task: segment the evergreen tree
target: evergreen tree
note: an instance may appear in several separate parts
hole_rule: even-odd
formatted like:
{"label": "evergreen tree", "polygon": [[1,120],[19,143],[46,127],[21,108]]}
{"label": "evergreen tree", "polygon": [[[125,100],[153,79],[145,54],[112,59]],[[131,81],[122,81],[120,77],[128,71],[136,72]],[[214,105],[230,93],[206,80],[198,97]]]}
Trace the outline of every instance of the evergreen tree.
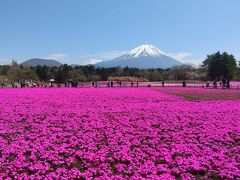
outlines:
{"label": "evergreen tree", "polygon": [[233,55],[229,55],[229,54],[225,52],[221,54],[222,53],[218,52],[213,54],[207,56],[207,57],[203,62],[203,63],[202,67],[206,68],[208,77],[212,79],[213,80],[218,79],[216,80],[227,79],[232,79],[237,67],[236,60]]}

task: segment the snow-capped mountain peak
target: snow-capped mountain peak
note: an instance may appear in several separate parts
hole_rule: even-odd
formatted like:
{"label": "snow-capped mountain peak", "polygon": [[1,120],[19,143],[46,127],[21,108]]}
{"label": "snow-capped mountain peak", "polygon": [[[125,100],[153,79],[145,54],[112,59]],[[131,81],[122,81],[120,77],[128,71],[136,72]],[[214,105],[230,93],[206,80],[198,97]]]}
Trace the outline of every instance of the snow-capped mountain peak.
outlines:
{"label": "snow-capped mountain peak", "polygon": [[134,57],[145,56],[161,56],[166,54],[160,50],[159,49],[152,45],[142,45],[132,50],[128,53],[127,52],[128,56]]}
{"label": "snow-capped mountain peak", "polygon": [[124,67],[129,67],[145,69],[152,68],[161,68],[166,69],[164,68],[169,68],[176,65],[181,65],[182,63],[175,59],[169,56],[154,46],[152,45],[142,45],[138,47],[123,55],[112,60],[104,61],[97,63],[96,66],[101,67],[119,67],[117,66]]}

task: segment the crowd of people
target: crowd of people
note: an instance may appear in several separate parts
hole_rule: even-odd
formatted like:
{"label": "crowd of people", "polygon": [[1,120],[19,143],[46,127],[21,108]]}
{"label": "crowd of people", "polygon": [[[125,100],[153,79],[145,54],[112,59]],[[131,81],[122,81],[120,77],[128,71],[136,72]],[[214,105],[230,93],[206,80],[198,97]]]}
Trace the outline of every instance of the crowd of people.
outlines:
{"label": "crowd of people", "polygon": [[[126,87],[128,85],[125,81],[124,83],[121,81],[108,81],[107,84],[103,85],[105,84],[100,84],[103,86],[107,85],[105,86],[109,87]],[[136,82],[130,82],[130,86],[133,87],[139,87],[139,83],[138,81]],[[98,81],[92,81],[92,87],[99,87],[100,85]]]}
{"label": "crowd of people", "polygon": [[[224,89],[227,88],[225,89],[230,89],[231,88],[230,84],[230,80],[228,79],[224,79],[220,81],[219,80],[219,84],[217,80],[214,80],[213,83],[213,88],[216,89],[218,88],[218,83],[219,85],[219,87]],[[210,83],[208,80],[206,86],[207,87],[211,86],[210,85]]]}
{"label": "crowd of people", "polygon": [[[91,86],[96,88],[99,87],[110,87],[108,88],[115,87],[134,87],[145,86],[150,87],[154,84],[150,83],[146,83],[144,84],[137,81],[135,82],[115,81],[111,81],[103,82],[93,81],[89,83],[79,83],[78,81],[74,80],[70,80],[63,82],[65,83],[57,82],[56,81],[52,79],[48,81],[50,82],[34,81],[27,81],[11,82],[5,83],[7,82],[0,82],[0,87],[2,88],[6,87],[19,88],[17,87],[23,88],[27,87],[31,88],[40,87],[73,87],[77,88],[78,87],[82,87]],[[210,83],[210,81],[205,82],[207,84],[202,86],[204,87],[217,89],[219,87],[225,89],[231,89],[230,80],[224,79],[220,81],[215,80]],[[187,87],[187,83],[184,79],[182,82],[182,87]],[[161,82],[161,86],[165,88],[165,82],[163,79]],[[166,85],[169,86],[169,85],[170,84]]]}

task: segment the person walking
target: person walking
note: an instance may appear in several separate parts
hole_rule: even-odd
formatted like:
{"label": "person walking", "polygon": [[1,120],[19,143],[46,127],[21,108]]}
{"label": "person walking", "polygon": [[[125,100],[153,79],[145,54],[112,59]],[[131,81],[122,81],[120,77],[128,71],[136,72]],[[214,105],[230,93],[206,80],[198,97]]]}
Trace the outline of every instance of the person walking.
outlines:
{"label": "person walking", "polygon": [[209,81],[207,81],[206,86],[207,87],[209,87]]}
{"label": "person walking", "polygon": [[230,80],[228,79],[226,83],[226,88],[229,89],[230,89]]}
{"label": "person walking", "polygon": [[214,79],[213,84],[214,89],[217,89],[217,81],[215,80]]}
{"label": "person walking", "polygon": [[20,84],[21,88],[25,87],[23,86],[23,82],[21,80]]}
{"label": "person walking", "polygon": [[11,82],[12,88],[15,88],[15,86],[14,82]]}
{"label": "person walking", "polygon": [[219,86],[222,86],[223,90],[226,86],[226,82],[227,82],[225,78],[221,81],[223,83]]}
{"label": "person walking", "polygon": [[165,83],[163,79],[162,81],[162,87],[166,86],[165,85]]}
{"label": "person walking", "polygon": [[187,81],[183,80],[182,85],[182,87],[186,87],[186,82]]}
{"label": "person walking", "polygon": [[132,81],[131,83],[131,87],[133,87],[134,83]]}

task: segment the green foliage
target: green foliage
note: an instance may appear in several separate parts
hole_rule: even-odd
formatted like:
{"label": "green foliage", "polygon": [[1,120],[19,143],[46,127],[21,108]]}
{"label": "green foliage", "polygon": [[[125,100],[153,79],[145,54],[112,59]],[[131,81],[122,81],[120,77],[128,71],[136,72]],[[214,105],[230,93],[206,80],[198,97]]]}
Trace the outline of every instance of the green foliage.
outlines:
{"label": "green foliage", "polygon": [[[46,82],[50,79],[54,79],[59,82],[64,82],[67,80],[76,80],[80,82],[94,81],[97,80],[105,81],[109,79],[121,77],[120,79],[126,79],[123,77],[128,77],[127,79],[133,79],[141,81],[147,81],[145,80],[154,81],[160,81],[164,79],[168,80],[171,74],[169,73],[171,69],[164,70],[162,69],[142,69],[125,67],[125,68],[118,67],[106,68],[102,68],[96,67],[92,65],[84,66],[79,66],[73,67],[65,64],[59,67],[38,66],[34,67],[23,67],[20,65],[18,65],[14,60],[11,66],[0,66],[0,77],[1,77],[0,81],[5,81],[6,79],[9,81],[32,80],[38,80]],[[183,67],[178,67],[179,70]]]}
{"label": "green foliage", "polygon": [[237,62],[237,69],[235,75],[235,79],[239,81],[240,81],[240,60],[238,61]]}
{"label": "green foliage", "polygon": [[46,81],[51,78],[49,76],[50,72],[50,68],[45,65],[43,66],[39,66],[39,65],[34,68],[34,69],[36,73],[39,78],[40,79],[44,81]]}
{"label": "green foliage", "polygon": [[227,79],[232,79],[236,70],[237,66],[236,60],[232,54],[231,55],[225,52],[222,53],[218,52],[213,54],[207,56],[207,57],[203,62],[203,63],[202,67],[206,68],[208,77],[212,79],[212,80],[216,79],[219,80],[224,78]]}
{"label": "green foliage", "polygon": [[77,81],[82,82],[86,82],[87,80],[86,76],[82,75],[79,75],[76,79]]}

